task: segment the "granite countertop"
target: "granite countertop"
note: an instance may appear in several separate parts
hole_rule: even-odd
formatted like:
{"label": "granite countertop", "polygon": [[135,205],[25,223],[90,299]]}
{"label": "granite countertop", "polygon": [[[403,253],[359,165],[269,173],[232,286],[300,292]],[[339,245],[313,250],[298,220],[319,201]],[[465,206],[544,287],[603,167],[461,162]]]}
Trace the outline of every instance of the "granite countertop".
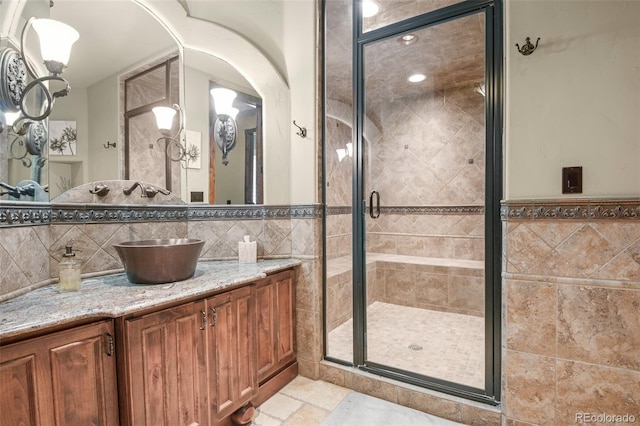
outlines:
{"label": "granite countertop", "polygon": [[25,334],[29,334],[70,323],[94,319],[115,318],[160,306],[208,295],[214,292],[263,278],[268,274],[300,265],[300,261],[294,259],[263,260],[253,264],[240,264],[236,261],[221,261],[199,262],[193,278],[181,282],[151,285],[131,284],[124,273],[82,279],[82,289],[75,292],[60,292],[56,284],[46,286],[10,300],[0,303],[0,340]]}

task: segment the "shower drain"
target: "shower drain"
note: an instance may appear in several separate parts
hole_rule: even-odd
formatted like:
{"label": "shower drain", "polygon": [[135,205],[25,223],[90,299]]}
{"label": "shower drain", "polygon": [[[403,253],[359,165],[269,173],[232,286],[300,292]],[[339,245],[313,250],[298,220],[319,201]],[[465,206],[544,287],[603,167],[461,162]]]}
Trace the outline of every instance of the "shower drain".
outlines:
{"label": "shower drain", "polygon": [[417,344],[412,344],[408,346],[409,349],[415,351],[419,351],[423,350],[423,347]]}

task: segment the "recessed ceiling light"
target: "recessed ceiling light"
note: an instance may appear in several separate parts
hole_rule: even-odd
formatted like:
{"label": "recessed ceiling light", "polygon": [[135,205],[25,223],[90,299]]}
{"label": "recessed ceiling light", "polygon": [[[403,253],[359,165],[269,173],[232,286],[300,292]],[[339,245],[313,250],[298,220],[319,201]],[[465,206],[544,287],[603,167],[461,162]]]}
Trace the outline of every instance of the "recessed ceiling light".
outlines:
{"label": "recessed ceiling light", "polygon": [[362,9],[363,17],[367,18],[376,15],[379,11],[379,6],[374,2],[370,0],[364,0],[362,3]]}
{"label": "recessed ceiling light", "polygon": [[405,45],[409,45],[413,44],[417,42],[419,38],[414,34],[406,34],[398,38],[398,40],[401,44]]}
{"label": "recessed ceiling light", "polygon": [[411,75],[408,79],[408,81],[415,83],[424,81],[426,78],[427,77],[423,74],[413,74],[415,75]]}

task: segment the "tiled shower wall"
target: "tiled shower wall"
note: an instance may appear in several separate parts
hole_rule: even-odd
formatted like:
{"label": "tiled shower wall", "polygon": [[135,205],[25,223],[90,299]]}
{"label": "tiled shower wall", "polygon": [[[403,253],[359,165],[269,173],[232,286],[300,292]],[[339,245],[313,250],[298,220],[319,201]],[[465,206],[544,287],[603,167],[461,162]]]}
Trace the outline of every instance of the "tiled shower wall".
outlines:
{"label": "tiled shower wall", "polygon": [[505,255],[503,293],[503,336],[504,414],[508,424],[575,424],[583,414],[633,415],[636,422],[640,421],[640,266],[640,205],[637,201],[607,202],[594,200],[590,202],[526,203],[508,203],[503,208]]}
{"label": "tiled shower wall", "polygon": [[[382,132],[378,140],[365,142],[369,157],[365,158],[365,173],[368,190],[377,190],[381,195],[381,205],[401,207],[460,206],[482,206],[484,202],[484,113],[482,97],[470,87],[458,90],[439,91],[426,96],[397,100],[376,105],[378,124]],[[368,221],[368,250],[381,253],[405,254],[419,256],[482,260],[484,247],[483,238],[484,223],[482,215],[444,215],[440,214],[416,215],[403,213],[383,214],[380,219]],[[338,160],[335,150],[341,148],[352,138],[350,126],[328,116],[326,125],[327,155],[327,204],[330,208],[351,206],[351,159]],[[347,255],[351,244],[351,221],[349,213],[329,217],[327,227],[327,255],[329,259]]]}
{"label": "tiled shower wall", "polygon": [[[426,96],[391,100],[374,105],[376,123],[382,131],[380,138],[366,143],[365,173],[368,190],[378,190],[381,195],[382,214],[377,220],[367,219],[367,253],[483,261],[484,257],[484,170],[484,111],[482,98],[471,86],[464,89],[439,91]],[[341,148],[352,138],[350,125],[328,116],[326,126],[327,159],[326,164],[327,203],[328,207],[326,248],[328,262],[349,262],[352,248],[351,187],[352,160],[347,157],[340,162],[335,150]],[[342,271],[336,275],[328,273],[327,284],[330,328],[350,317],[350,278]],[[482,315],[483,307],[466,304],[451,308],[452,311]],[[393,273],[382,271],[370,277],[367,288],[374,287],[373,280],[381,287],[385,286],[384,276],[392,277]],[[440,298],[429,298],[430,306],[450,310],[448,300],[442,305]],[[425,289],[413,288],[414,292],[438,293],[442,288]],[[482,294],[482,280],[477,280],[478,288],[472,294]],[[386,300],[395,298],[393,293]]]}

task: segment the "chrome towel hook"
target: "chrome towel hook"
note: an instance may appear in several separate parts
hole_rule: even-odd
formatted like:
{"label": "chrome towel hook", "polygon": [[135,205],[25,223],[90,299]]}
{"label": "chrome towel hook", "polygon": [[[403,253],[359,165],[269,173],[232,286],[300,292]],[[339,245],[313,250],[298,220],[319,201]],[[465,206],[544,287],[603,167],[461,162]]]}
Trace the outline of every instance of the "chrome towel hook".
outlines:
{"label": "chrome towel hook", "polygon": [[536,42],[535,46],[531,43],[530,38],[531,37],[526,37],[525,44],[524,43],[522,47],[520,47],[517,42],[515,45],[520,53],[523,55],[527,56],[531,54],[537,49],[540,38],[537,39]]}
{"label": "chrome towel hook", "polygon": [[302,138],[305,138],[307,134],[307,129],[296,124],[295,120],[293,120],[293,123],[299,130],[296,134]]}

